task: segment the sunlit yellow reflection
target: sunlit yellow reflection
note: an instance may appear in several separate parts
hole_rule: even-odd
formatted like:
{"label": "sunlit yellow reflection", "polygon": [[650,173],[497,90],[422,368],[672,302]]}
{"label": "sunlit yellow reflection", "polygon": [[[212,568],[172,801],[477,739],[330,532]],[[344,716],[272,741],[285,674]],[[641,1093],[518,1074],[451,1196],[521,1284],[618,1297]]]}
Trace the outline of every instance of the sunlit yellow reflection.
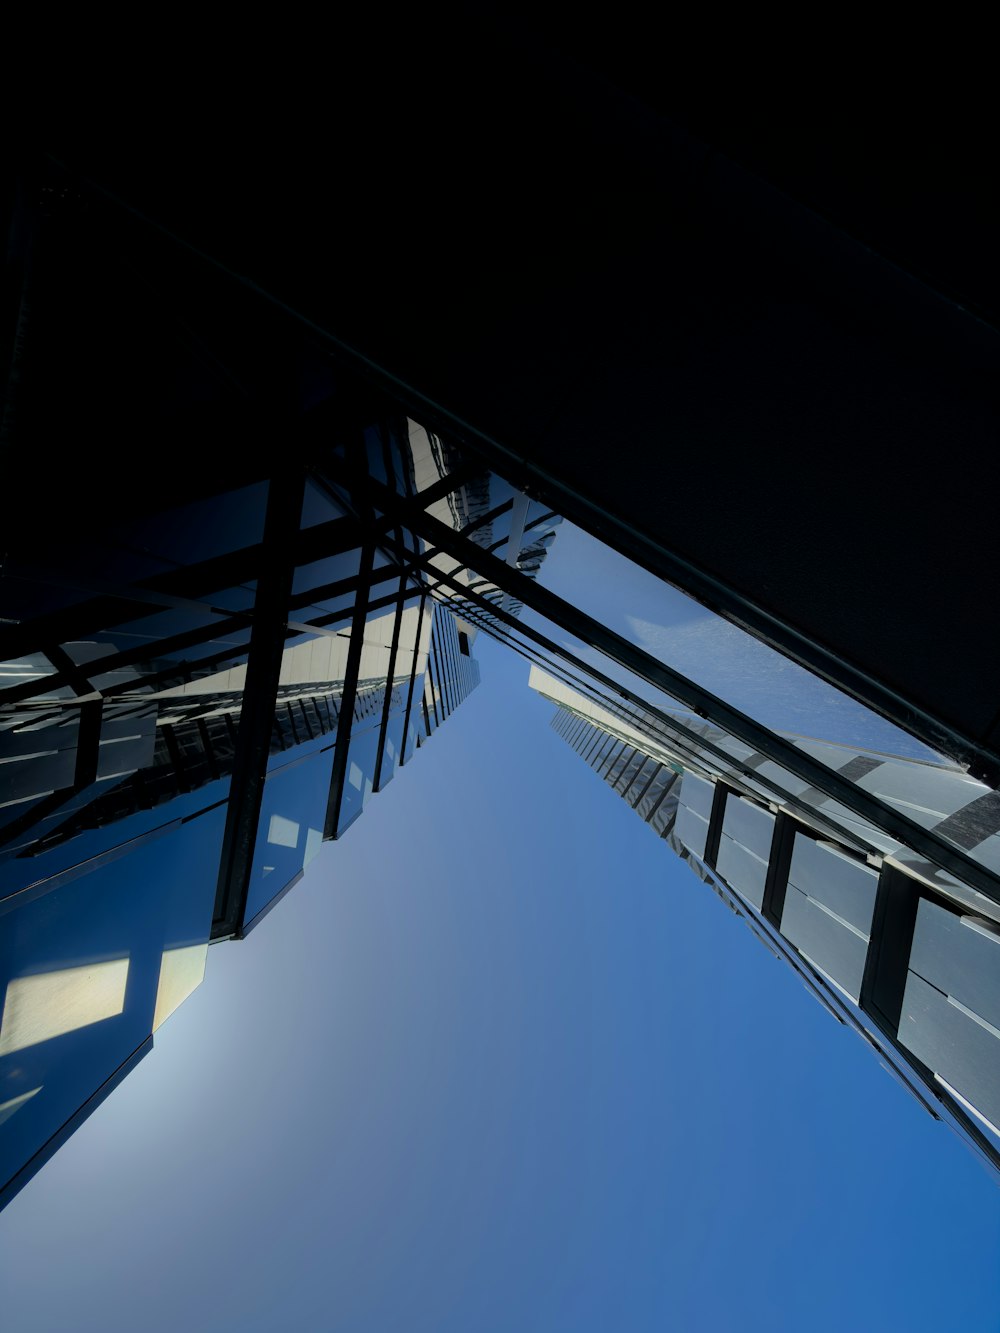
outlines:
{"label": "sunlit yellow reflection", "polygon": [[304,866],[308,866],[318,853],[322,845],[323,837],[321,830],[309,827],[307,831],[304,856]]}
{"label": "sunlit yellow reflection", "polygon": [[40,1086],[28,1092],[0,1104],[0,1126],[37,1093],[41,1090]]}
{"label": "sunlit yellow reflection", "polygon": [[123,1013],[130,959],[124,958],[13,979],[8,983],[0,1027],[0,1056],[11,1053]]}
{"label": "sunlit yellow reflection", "polygon": [[165,951],[162,956],[153,1021],[153,1031],[157,1030],[163,1022],[201,983],[204,978],[208,943]]}

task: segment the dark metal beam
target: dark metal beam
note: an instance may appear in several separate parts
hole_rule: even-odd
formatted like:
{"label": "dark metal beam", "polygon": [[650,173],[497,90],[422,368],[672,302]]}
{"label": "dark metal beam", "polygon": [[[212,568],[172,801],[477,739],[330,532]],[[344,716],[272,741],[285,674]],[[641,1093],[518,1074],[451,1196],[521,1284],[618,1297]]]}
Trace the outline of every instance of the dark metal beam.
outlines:
{"label": "dark metal beam", "polygon": [[[465,563],[471,564],[499,588],[518,598],[524,605],[578,639],[594,647],[650,685],[672,697],[847,808],[867,822],[888,833],[936,865],[979,890],[995,902],[1000,903],[1000,879],[960,849],[940,841],[926,829],[675,670],[661,662],[582,611],[484,551],[477,554],[455,532],[429,514],[409,518],[409,527]],[[393,504],[391,495],[381,501],[387,508]],[[623,688],[612,682],[617,693]],[[498,607],[491,614],[501,615]]]}
{"label": "dark metal beam", "polygon": [[369,611],[367,600],[367,581],[371,574],[374,549],[369,542],[362,547],[360,579],[351,630],[351,635],[340,702],[338,728],[324,828],[324,839],[334,839],[337,835],[352,729],[365,627]]}
{"label": "dark metal beam", "polygon": [[284,630],[294,571],[295,535],[298,529],[304,490],[304,476],[300,468],[280,474],[270,482],[263,546],[264,557],[258,578],[247,668],[220,861],[213,934],[228,934],[240,927],[244,915],[271,738],[284,644]]}
{"label": "dark metal beam", "polygon": [[397,604],[397,610],[393,626],[380,726],[378,746],[373,782],[373,789],[378,792],[381,788],[381,780],[389,718],[393,692],[393,687],[401,624],[405,604],[406,584],[407,580],[405,573],[401,576]]}

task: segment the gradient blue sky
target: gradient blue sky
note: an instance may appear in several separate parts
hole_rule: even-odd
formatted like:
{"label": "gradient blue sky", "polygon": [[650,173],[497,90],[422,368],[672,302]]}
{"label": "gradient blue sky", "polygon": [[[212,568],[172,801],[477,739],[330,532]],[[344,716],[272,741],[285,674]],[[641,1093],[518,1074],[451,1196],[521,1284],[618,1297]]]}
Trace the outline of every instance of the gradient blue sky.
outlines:
{"label": "gradient blue sky", "polygon": [[338,843],[325,847],[305,878],[249,940],[212,949],[206,983],[159,1032],[155,1050],[0,1217],[0,1274],[4,1333],[44,1330],[335,1330],[347,1333],[525,1333],[672,1330],[995,1330],[1000,1328],[1000,1188],[966,1148],[898,1088],[859,1039],[844,1030],[547,726],[552,707],[527,691],[525,664],[479,638],[484,683]]}

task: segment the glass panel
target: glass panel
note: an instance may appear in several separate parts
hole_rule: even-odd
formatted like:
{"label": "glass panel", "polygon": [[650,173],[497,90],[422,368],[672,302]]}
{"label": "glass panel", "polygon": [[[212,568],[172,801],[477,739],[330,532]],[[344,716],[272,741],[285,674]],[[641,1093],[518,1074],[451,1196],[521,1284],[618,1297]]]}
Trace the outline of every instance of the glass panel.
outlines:
{"label": "glass panel", "polygon": [[[410,486],[414,492],[420,492],[434,485],[461,465],[463,461],[457,450],[416,422],[409,419],[407,423],[408,434],[405,449],[408,456],[407,461],[410,474]],[[452,523],[452,516],[449,510],[443,520]],[[438,516],[436,506],[429,511]],[[456,526],[465,526],[460,521]]]}
{"label": "glass panel", "polygon": [[[906,757],[937,760],[935,753],[781,654],[565,521],[545,565],[545,586],[653,656],[770,728]],[[606,672],[621,680],[621,667]]]}
{"label": "glass panel", "polygon": [[392,780],[400,764],[403,740],[404,710],[400,707],[393,709],[387,724],[385,745],[379,787],[380,792]]}
{"label": "glass panel", "polygon": [[739,797],[729,795],[724,806],[723,835],[740,844],[765,862],[769,859],[774,825],[774,814]]}
{"label": "glass panel", "polygon": [[672,770],[664,766],[659,768],[646,791],[639,800],[636,809],[641,818],[648,820],[658,800],[675,775]]}
{"label": "glass panel", "polygon": [[301,530],[343,517],[346,511],[308,478],[305,485],[300,524]]}
{"label": "glass panel", "polygon": [[0,663],[0,689],[4,690],[34,681],[39,681],[56,674],[54,667],[42,654],[38,653]]}
{"label": "glass panel", "polygon": [[626,800],[632,807],[636,808],[652,778],[660,769],[659,761],[649,758],[644,758],[643,764],[626,796]]}
{"label": "glass panel", "polygon": [[44,552],[33,553],[30,563],[12,555],[6,562],[0,593],[0,613],[9,620],[24,620],[84,602],[102,593],[255,545],[261,540],[267,499],[266,481],[157,514],[143,514],[115,528],[100,540],[76,540],[68,550],[50,542]]}
{"label": "glass panel", "polygon": [[623,745],[613,761],[607,765],[604,773],[605,781],[614,788],[621,775],[625,772],[635,755],[635,749],[630,745]]}
{"label": "glass panel", "polygon": [[[696,856],[703,858],[708,834],[708,821],[684,804],[682,798],[678,806],[675,830],[676,836],[686,849]],[[683,788],[680,795],[683,799]]]}
{"label": "glass panel", "polygon": [[801,952],[855,1001],[859,1000],[868,946],[868,936],[834,913],[818,899],[807,895],[789,882],[782,914],[781,931]]}
{"label": "glass panel", "polygon": [[675,830],[677,814],[680,809],[675,785],[672,781],[668,786],[666,794],[652,814],[649,820],[650,826],[661,836],[665,836]]}
{"label": "glass panel", "polygon": [[[328,585],[356,577],[360,569],[360,549],[354,549],[301,565],[295,571],[292,587],[292,598],[300,599],[308,596],[310,601],[296,606],[295,618],[300,620],[309,619],[305,612],[309,606],[319,611],[340,609],[343,604],[343,594],[330,599],[317,592],[317,596],[310,596],[313,590],[319,590]],[[354,592],[348,595],[353,606]]]}
{"label": "glass panel", "polygon": [[614,789],[619,793],[624,793],[632,781],[636,779],[638,772],[647,761],[647,756],[636,750],[631,757],[619,776]]}
{"label": "glass panel", "polygon": [[680,793],[680,799],[686,806],[699,815],[706,821],[710,818],[714,799],[715,786],[705,781],[693,773],[685,773]]}
{"label": "glass panel", "polygon": [[867,938],[870,932],[878,880],[878,871],[849,857],[840,849],[828,843],[818,841],[798,833],[795,838],[788,882],[835,914],[840,919],[852,926]]}
{"label": "glass panel", "polygon": [[1000,1134],[1000,1041],[995,1028],[988,1027],[915,972],[909,971],[907,977],[899,1033],[900,1042],[981,1114],[989,1123],[995,1134]]}
{"label": "glass panel", "polygon": [[[410,720],[407,728],[402,758],[401,762],[405,764],[412,758],[418,743],[418,736],[417,705],[415,704],[411,714]],[[418,701],[419,699],[419,680],[418,682]]]}
{"label": "glass panel", "polygon": [[249,923],[309,864],[321,845],[334,757],[333,744],[324,749],[268,773],[264,791],[251,872],[245,922]]}
{"label": "glass panel", "polygon": [[[74,844],[67,854],[72,860],[81,859],[84,845],[93,856],[122,840],[178,817],[165,806],[187,794],[185,814],[192,814],[206,803],[197,792],[231,772],[241,698],[242,679],[226,693],[216,687],[228,682],[230,672],[131,701],[105,701],[96,736],[84,735],[83,745],[94,764],[94,781],[75,791],[80,708],[68,706],[41,729],[0,731],[0,782],[6,785],[0,796],[13,801],[0,843],[0,856],[9,857],[31,847],[37,877],[39,854],[61,844]],[[19,886],[17,878],[29,875],[30,861],[0,868],[0,895]],[[26,797],[54,793],[31,810]]]}
{"label": "glass panel", "polygon": [[609,737],[604,745],[595,751],[592,757],[592,765],[597,773],[603,777],[607,776],[625,753],[627,748],[626,743],[613,737]]}
{"label": "glass panel", "polygon": [[428,670],[425,675],[423,716],[426,730],[428,735],[433,734],[439,724],[437,709],[440,705],[440,693],[433,676],[433,663],[429,661]]}
{"label": "glass panel", "polygon": [[260,483],[200,500],[160,514],[146,515],[116,529],[114,536],[125,546],[133,546],[160,559],[165,567],[188,566],[257,544],[262,540],[268,492],[268,482]]}
{"label": "glass panel", "polygon": [[374,773],[378,746],[379,731],[376,725],[359,732],[354,732],[351,737],[337,832],[339,836],[360,816],[373,790]]}
{"label": "glass panel", "polygon": [[722,833],[716,859],[716,868],[720,876],[745,899],[759,909],[762,904],[768,867],[767,861],[761,859],[740,843]]}
{"label": "glass panel", "polygon": [[950,912],[931,902],[923,900],[919,904],[909,967],[924,979],[1000,1032],[1000,927],[981,919]]}
{"label": "glass panel", "polygon": [[[147,671],[160,670],[159,659],[195,660],[225,653],[227,649],[238,649],[249,642],[249,624],[223,624],[224,618],[196,608],[179,608],[156,611],[146,616],[114,626],[95,635],[94,657],[119,652],[134,652],[144,646],[148,647]],[[254,591],[228,589],[227,601],[242,602],[245,606],[230,609],[253,609]],[[172,649],[164,641],[181,634],[192,636],[193,640],[179,649]],[[107,683],[114,683],[110,676]]]}
{"label": "glass panel", "polygon": [[0,931],[0,1114],[0,1179],[7,1180],[36,1153],[139,1046],[200,980],[213,912],[225,810],[220,807],[131,849],[128,856],[110,860],[24,903],[10,904]]}

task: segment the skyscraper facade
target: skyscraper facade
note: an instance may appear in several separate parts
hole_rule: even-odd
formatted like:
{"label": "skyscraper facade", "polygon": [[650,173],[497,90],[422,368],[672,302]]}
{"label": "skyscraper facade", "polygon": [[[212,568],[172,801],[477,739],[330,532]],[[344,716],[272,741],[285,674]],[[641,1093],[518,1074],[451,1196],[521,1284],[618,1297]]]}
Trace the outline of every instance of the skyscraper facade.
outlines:
{"label": "skyscraper facade", "polygon": [[[812,994],[840,1021],[849,1024],[875,1048],[888,1068],[931,1114],[949,1119],[995,1167],[1000,1159],[1000,911],[991,899],[932,865],[874,823],[863,821],[709,722],[684,712],[656,716],[638,707],[595,698],[534,667],[530,685],[558,706],[552,725],[559,734],[776,955],[789,963]],[[918,811],[925,827],[959,837],[989,865],[1000,857],[1000,799],[953,764],[900,758],[794,736],[794,746],[853,776],[888,803]]]}
{"label": "skyscraper facade", "polygon": [[521,501],[496,477],[467,465],[420,426],[398,414],[330,437],[325,464],[294,462],[245,486],[213,486],[191,503],[158,505],[154,492],[132,500],[106,528],[76,533],[62,548],[11,550],[4,569],[0,728],[0,1199],[6,1202],[150,1048],[154,1031],[203,980],[209,944],[249,934],[301,878],[324,840],[338,839],[480,682],[474,647],[480,617],[503,593],[486,588],[480,606],[463,615],[470,575],[464,569],[457,599],[434,586],[440,556],[430,544],[374,512],[374,487],[418,511],[427,508],[534,572],[551,529],[542,507]]}
{"label": "skyscraper facade", "polygon": [[[898,872],[919,884],[913,931],[960,903],[976,948],[989,948],[1000,892],[991,793],[967,772],[996,777],[995,627],[967,570],[988,568],[990,523],[964,498],[966,544],[912,542],[937,519],[923,475],[910,465],[916,441],[987,438],[985,325],[909,280],[794,197],[772,188],[521,32],[505,34],[526,109],[518,149],[510,152],[506,63],[500,88],[468,66],[462,100],[479,118],[485,150],[470,164],[464,135],[449,149],[456,104],[451,69],[412,98],[410,42],[379,52],[378,86],[402,98],[393,134],[370,153],[354,112],[369,100],[369,73],[336,82],[357,151],[339,160],[336,210],[308,134],[249,134],[222,172],[213,138],[147,140],[141,164],[114,133],[82,132],[91,97],[23,162],[3,201],[8,229],[3,311],[5,485],[0,613],[0,888],[7,970],[0,1033],[0,1109],[16,1183],[143,1051],[151,1029],[200,978],[206,944],[251,930],[304,868],[320,840],[339,836],[475,684],[472,643],[477,631],[624,702],[630,728],[685,744],[688,803],[662,771],[636,801],[658,819],[704,820],[712,837],[680,844],[719,888],[716,851],[765,879],[755,924],[798,931],[764,844],[725,834],[725,818],[786,830],[796,820],[878,874],[870,927],[842,912],[846,933],[802,950],[832,1005],[857,986],[857,939],[911,938],[876,930]],[[534,580],[561,514],[956,758],[954,805],[877,786],[892,769],[775,733],[626,638],[579,596],[561,598]],[[894,1051],[910,972],[948,1000],[938,1016],[994,1038],[991,1003],[915,966],[867,947],[857,1009]],[[423,197],[435,151],[441,180],[463,179],[464,219],[489,220],[473,270],[436,209],[399,208]],[[989,1117],[989,1098],[933,1047],[920,1046],[934,1102],[976,1130],[959,1097]],[[841,531],[863,471],[872,493],[896,496],[876,523]],[[801,462],[801,440],[819,441],[832,461],[822,494]],[[303,123],[327,124],[331,91],[324,73]],[[829,933],[832,918],[802,889],[801,919]],[[27,1060],[64,1051],[55,1082]],[[695,806],[696,779],[713,785],[710,809]]]}

